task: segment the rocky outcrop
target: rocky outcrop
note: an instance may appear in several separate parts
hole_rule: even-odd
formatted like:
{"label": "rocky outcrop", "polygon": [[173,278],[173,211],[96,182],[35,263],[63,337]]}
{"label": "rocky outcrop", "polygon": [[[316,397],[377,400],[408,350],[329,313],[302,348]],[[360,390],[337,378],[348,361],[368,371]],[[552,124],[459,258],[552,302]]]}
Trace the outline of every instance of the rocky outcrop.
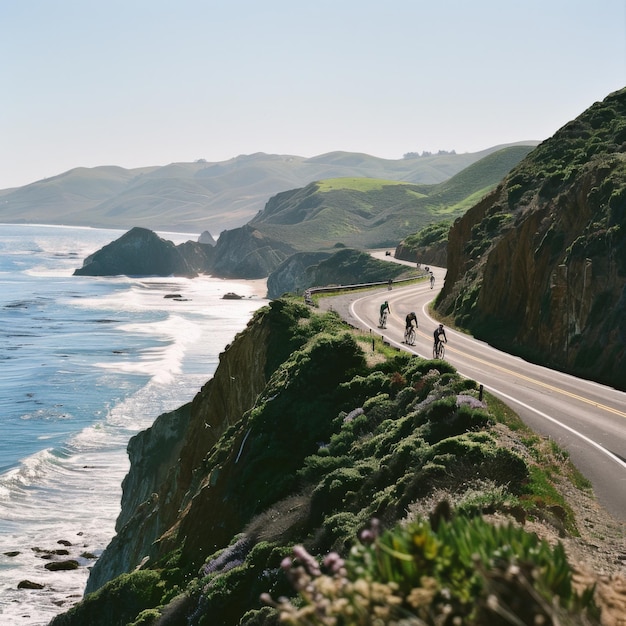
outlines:
{"label": "rocky outcrop", "polygon": [[330,252],[306,252],[293,254],[280,264],[268,277],[267,284],[268,298],[277,298],[286,293],[301,293],[306,289],[311,286],[311,278],[310,273],[313,267],[317,265],[320,261],[327,259],[331,254]]}
{"label": "rocky outcrop", "polygon": [[199,244],[200,243],[209,245],[213,246],[217,245],[215,240],[209,231],[205,230],[201,234],[198,239]]}
{"label": "rocky outcrop", "polygon": [[417,263],[421,265],[427,266],[431,265],[439,267],[447,267],[447,252],[448,236],[449,230],[452,224],[448,219],[430,224],[416,233],[409,236],[402,240],[396,248],[395,253],[396,258]]}
{"label": "rocky outcrop", "polygon": [[[164,520],[161,512],[164,502],[159,500],[163,494],[161,487],[165,482],[171,468],[177,464],[191,415],[191,404],[189,403],[174,411],[159,416],[150,428],[135,435],[128,444],[128,453],[131,469],[122,483],[121,511],[116,522],[116,535],[102,557],[94,565],[87,586],[86,592],[94,590],[110,579],[137,566],[149,551],[151,544],[160,534]],[[137,527],[142,530],[136,535]]]}
{"label": "rocky outcrop", "polygon": [[247,225],[240,228],[222,232],[215,247],[215,255],[212,271],[215,275],[226,278],[255,279],[266,277],[296,250],[288,244],[265,235],[251,226]]}
{"label": "rocky outcrop", "polygon": [[398,245],[395,250],[395,258],[407,261],[418,263],[425,266],[447,267],[447,242],[435,244],[430,246],[420,247],[416,249],[410,248],[402,244]]}
{"label": "rocky outcrop", "polygon": [[152,275],[163,276],[173,275],[182,276],[195,276],[209,270],[214,250],[212,246],[190,241],[177,246],[172,242],[161,238],[151,230],[135,227],[116,240],[105,246],[85,259],[81,268],[75,270],[74,275],[91,276],[131,275],[138,276]]}
{"label": "rocky outcrop", "polygon": [[407,267],[375,259],[370,254],[357,250],[346,248],[341,248],[333,253],[297,253],[291,256],[268,277],[268,297],[279,297],[287,292],[296,293],[312,287],[379,282],[384,282],[407,274]]}
{"label": "rocky outcrop", "polygon": [[499,187],[455,222],[449,234],[447,278],[436,307],[441,313],[454,316],[459,324],[471,330],[475,335],[528,358],[624,389],[626,384],[626,129],[626,89],[598,103],[542,144],[514,169]]}

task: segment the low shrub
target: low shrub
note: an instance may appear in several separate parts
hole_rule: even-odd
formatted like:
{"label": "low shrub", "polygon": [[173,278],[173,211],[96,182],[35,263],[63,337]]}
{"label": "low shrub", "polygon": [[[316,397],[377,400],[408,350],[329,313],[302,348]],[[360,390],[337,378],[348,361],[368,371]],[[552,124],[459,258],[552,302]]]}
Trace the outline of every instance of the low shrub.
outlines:
{"label": "low shrub", "polygon": [[264,594],[263,600],[279,610],[282,623],[308,626],[334,624],[453,624],[457,625],[552,624],[591,624],[598,618],[590,587],[578,595],[572,584],[572,572],[561,544],[554,546],[514,525],[493,526],[478,517],[471,518],[457,516],[438,521],[436,527],[421,519],[380,534],[377,522],[364,532],[345,560],[333,552],[320,563],[299,546],[294,547],[293,558],[284,559],[282,567],[298,594],[297,600],[280,599],[276,601],[268,594]]}

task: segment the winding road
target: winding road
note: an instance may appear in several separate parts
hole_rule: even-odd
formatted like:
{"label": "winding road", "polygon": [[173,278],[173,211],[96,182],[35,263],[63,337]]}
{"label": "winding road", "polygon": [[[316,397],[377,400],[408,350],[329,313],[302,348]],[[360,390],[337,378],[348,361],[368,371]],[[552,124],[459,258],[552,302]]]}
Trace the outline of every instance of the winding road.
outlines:
{"label": "winding road", "polygon": [[[605,386],[533,364],[495,349],[487,344],[462,333],[446,328],[447,339],[445,358],[463,375],[476,381],[515,410],[527,425],[540,435],[549,437],[570,453],[571,460],[591,483],[600,504],[616,518],[626,522],[626,393]],[[436,279],[434,289],[426,282],[411,286],[365,292],[361,295],[353,295],[349,307],[349,321],[359,327],[381,336],[392,345],[432,359],[433,332],[438,323],[428,315],[428,306],[443,284],[446,269],[432,268]],[[419,325],[415,346],[407,346],[402,343],[406,316],[411,310],[416,312]],[[391,310],[386,329],[378,328],[379,307],[383,300],[388,300]]]}

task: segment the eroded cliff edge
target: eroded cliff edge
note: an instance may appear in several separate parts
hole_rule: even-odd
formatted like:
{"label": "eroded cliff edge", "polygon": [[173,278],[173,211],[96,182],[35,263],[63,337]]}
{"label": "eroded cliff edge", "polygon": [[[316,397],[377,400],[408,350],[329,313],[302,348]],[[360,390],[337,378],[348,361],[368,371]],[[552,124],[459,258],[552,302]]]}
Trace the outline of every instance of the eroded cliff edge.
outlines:
{"label": "eroded cliff edge", "polygon": [[[119,574],[131,571],[143,563],[157,558],[171,548],[179,526],[184,523],[194,497],[206,478],[202,471],[203,460],[227,429],[240,420],[245,411],[251,408],[267,382],[268,350],[280,359],[281,350],[272,334],[272,324],[264,321],[270,311],[263,309],[254,316],[244,332],[240,332],[220,356],[220,363],[215,373],[191,402],[176,410],[159,416],[151,427],[133,437],[127,445],[131,468],[122,485],[123,491],[120,514],[116,524],[116,536],[96,563],[89,577],[86,593],[94,591]],[[215,515],[227,519],[225,510],[214,510]]]}

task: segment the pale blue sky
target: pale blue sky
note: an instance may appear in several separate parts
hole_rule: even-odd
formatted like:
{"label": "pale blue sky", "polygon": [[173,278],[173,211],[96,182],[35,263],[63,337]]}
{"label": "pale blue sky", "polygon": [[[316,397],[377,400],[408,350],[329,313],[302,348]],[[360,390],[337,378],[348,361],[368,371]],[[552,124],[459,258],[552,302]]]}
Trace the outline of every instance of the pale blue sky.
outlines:
{"label": "pale blue sky", "polygon": [[254,152],[311,156],[337,150],[361,152],[397,160],[406,152],[449,150],[472,153],[495,145],[526,140],[544,140],[595,102],[626,85],[626,0],[288,0],[0,0],[0,189],[22,185],[80,166],[117,165],[128,168],[198,160],[219,161]]}

